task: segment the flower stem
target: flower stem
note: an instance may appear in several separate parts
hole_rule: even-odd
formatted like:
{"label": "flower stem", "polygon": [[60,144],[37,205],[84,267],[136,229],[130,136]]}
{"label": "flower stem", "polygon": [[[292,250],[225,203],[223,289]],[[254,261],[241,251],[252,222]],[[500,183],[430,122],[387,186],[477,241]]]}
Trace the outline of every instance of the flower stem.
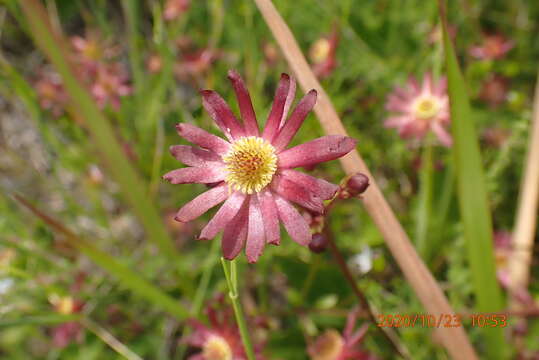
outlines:
{"label": "flower stem", "polygon": [[433,158],[432,154],[433,150],[429,139],[427,139],[421,159],[420,179],[419,202],[416,221],[416,245],[420,254],[427,265],[430,260],[430,253],[432,248],[430,240],[426,238],[429,233],[429,220],[431,216],[431,212],[433,184]]}
{"label": "flower stem", "polygon": [[255,360],[254,352],[247,327],[246,321],[242,310],[237,289],[237,271],[235,259],[231,260],[229,266],[223,257],[221,257],[221,261],[223,268],[229,291],[229,296],[232,303],[237,323],[248,360]]}

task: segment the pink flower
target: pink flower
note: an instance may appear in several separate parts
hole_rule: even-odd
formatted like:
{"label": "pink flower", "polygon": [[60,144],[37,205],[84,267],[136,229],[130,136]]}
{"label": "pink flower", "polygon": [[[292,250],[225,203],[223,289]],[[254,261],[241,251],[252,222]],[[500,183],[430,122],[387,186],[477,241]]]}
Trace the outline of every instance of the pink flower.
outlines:
{"label": "pink flower", "polygon": [[200,239],[212,239],[223,229],[222,247],[224,258],[234,259],[245,245],[247,260],[252,263],[257,261],[267,243],[276,245],[280,243],[279,221],[281,221],[293,240],[304,246],[308,245],[312,237],[308,224],[291,203],[295,203],[315,213],[324,213],[323,200],[331,199],[338,190],[338,186],[291,169],[336,159],[348,153],[355,147],[356,141],[348,137],[337,135],[325,136],[291,148],[287,146],[315,104],[317,91],[312,90],[299,102],[288,119],[287,114],[295,94],[295,81],[284,73],[281,77],[265,128],[260,132],[248,90],[237,72],[231,70],[228,76],[235,90],[243,123],[239,122],[226,103],[215,91],[202,90],[203,106],[226,136],[227,140],[208,133],[194,125],[183,123],[177,125],[178,134],[199,147],[180,145],[169,148],[174,157],[190,167],[173,170],[163,176],[173,184],[194,183],[215,184],[212,188],[183,206],[176,215],[176,220],[183,222],[191,221],[220,203],[224,203],[200,234]]}
{"label": "pink flower", "polygon": [[121,98],[130,94],[132,90],[130,85],[128,84],[129,78],[126,70],[121,63],[101,63],[96,68],[95,78],[93,80],[91,87],[91,92],[97,104],[103,109],[109,103],[114,110],[119,110],[121,103]]}
{"label": "pink flower", "polygon": [[165,4],[163,16],[165,20],[170,21],[177,19],[180,15],[184,13],[189,9],[190,5],[190,0],[167,0]]}
{"label": "pink flower", "polygon": [[397,128],[401,137],[406,138],[414,137],[419,138],[423,138],[430,129],[443,145],[449,147],[452,143],[452,138],[445,128],[450,122],[449,106],[448,97],[446,93],[446,78],[441,78],[436,84],[433,80],[431,74],[426,74],[421,85],[416,79],[410,78],[405,88],[395,88],[394,92],[389,96],[386,105],[386,109],[394,114],[385,121],[385,127]]}
{"label": "pink flower", "polygon": [[500,59],[504,57],[506,53],[512,49],[514,45],[513,41],[509,40],[502,35],[498,34],[494,35],[485,35],[483,39],[483,44],[471,47],[469,51],[470,55],[478,59],[489,60],[495,60]]}
{"label": "pink flower", "polygon": [[313,71],[315,75],[321,78],[328,77],[333,71],[337,65],[336,56],[336,50],[338,45],[339,39],[338,33],[336,29],[334,29],[331,34],[320,38],[312,45],[309,51],[310,59],[313,65]]}
{"label": "pink flower", "polygon": [[40,70],[39,77],[34,84],[39,99],[39,103],[42,109],[49,110],[56,118],[62,115],[69,101],[69,97],[63,86],[61,77],[55,72],[44,68]]}
{"label": "pink flower", "polygon": [[[54,346],[61,348],[65,347],[74,341],[82,341],[83,327],[79,322],[71,321],[59,325],[52,328],[52,339]],[[52,297],[51,300],[56,312],[63,315],[69,315],[79,313],[83,308],[85,304],[80,301],[76,300],[69,296],[63,297]]]}
{"label": "pink flower", "polygon": [[509,88],[509,79],[503,76],[497,74],[493,74],[486,79],[483,83],[479,94],[479,98],[488,104],[492,109],[504,103],[507,99],[508,92]]}
{"label": "pink flower", "polygon": [[337,330],[333,329],[326,330],[323,334],[318,337],[315,342],[308,346],[308,352],[312,360],[376,360],[375,356],[365,351],[359,349],[359,345],[364,338],[368,329],[368,324],[365,324],[354,332],[354,328],[357,317],[357,311],[353,311],[348,316],[346,325],[342,335]]}
{"label": "pink flower", "polygon": [[[209,327],[203,324],[197,320],[193,319],[188,322],[194,331],[191,335],[186,338],[186,342],[190,345],[201,349],[203,351],[191,356],[187,360],[248,360],[244,350],[239,330],[232,316],[230,308],[219,308],[208,306],[206,310],[209,322]],[[262,345],[256,344],[254,346],[255,355],[258,360],[262,359],[261,353],[262,349]],[[222,305],[222,297],[216,301]]]}

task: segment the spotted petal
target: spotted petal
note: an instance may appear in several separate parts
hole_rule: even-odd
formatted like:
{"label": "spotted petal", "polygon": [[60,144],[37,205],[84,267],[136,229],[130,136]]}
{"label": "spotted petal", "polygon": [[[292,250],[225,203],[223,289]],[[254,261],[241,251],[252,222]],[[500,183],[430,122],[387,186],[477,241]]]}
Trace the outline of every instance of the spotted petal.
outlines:
{"label": "spotted petal", "polygon": [[327,200],[333,198],[339,187],[336,185],[321,179],[290,169],[285,169],[281,171],[281,175],[285,178],[293,182],[298,184],[311,191],[323,200]]}
{"label": "spotted petal", "polygon": [[246,196],[240,192],[235,192],[228,198],[215,215],[202,230],[199,238],[202,240],[208,240],[214,238],[234,217],[238,212],[246,198]]}
{"label": "spotted petal", "polygon": [[279,196],[274,196],[275,201],[278,211],[280,220],[281,220],[290,236],[294,241],[303,246],[307,246],[312,239],[312,235],[305,219],[288,201]]}
{"label": "spotted petal", "polygon": [[175,218],[177,221],[184,222],[190,221],[200,216],[213,207],[224,201],[228,196],[228,189],[227,185],[223,183],[201,194],[183,206],[178,212]]}
{"label": "spotted petal", "polygon": [[258,194],[259,203],[262,213],[264,223],[266,238],[266,242],[275,245],[279,245],[280,241],[280,229],[279,224],[278,211],[271,191],[265,189]]}
{"label": "spotted petal", "polygon": [[220,155],[225,154],[228,150],[231,144],[219,137],[209,133],[203,130],[196,126],[190,124],[184,123],[180,123],[175,126],[180,136],[193,143],[203,148],[208,149]]}
{"label": "spotted petal", "polygon": [[275,94],[274,99],[270,113],[262,135],[265,140],[270,141],[273,139],[277,132],[283,116],[284,112],[284,108],[287,101],[290,85],[290,77],[286,74],[282,74],[277,88]]}
{"label": "spotted petal", "polygon": [[245,131],[242,125],[238,121],[227,104],[217,92],[210,90],[203,90],[201,92],[203,99],[203,105],[210,116],[229,140],[231,141],[245,135]]}
{"label": "spotted petal", "polygon": [[243,205],[231,222],[225,226],[225,227],[221,244],[224,258],[228,260],[234,259],[239,253],[243,247],[247,236],[247,224],[249,213],[249,202],[245,200]]}
{"label": "spotted petal", "polygon": [[263,251],[265,243],[265,236],[264,223],[257,196],[251,196],[250,198],[248,222],[247,240],[246,247],[246,255],[249,263],[253,263],[257,261]]}
{"label": "spotted petal", "polygon": [[170,153],[179,161],[185,164],[185,165],[199,167],[206,165],[209,162],[213,163],[216,162],[221,162],[221,157],[212,151],[196,147],[184,145],[174,145],[169,148]]}
{"label": "spotted petal", "polygon": [[303,207],[315,213],[322,214],[324,210],[322,199],[315,194],[309,189],[302,186],[282,176],[277,175],[271,185],[273,191],[288,200],[294,202]]}
{"label": "spotted petal", "polygon": [[228,77],[233,85],[236,95],[241,116],[243,120],[245,129],[247,135],[252,136],[259,136],[259,131],[256,116],[252,103],[251,98],[243,80],[239,74],[233,70],[228,71]]}
{"label": "spotted petal", "polygon": [[214,183],[219,182],[225,179],[226,173],[223,166],[205,166],[203,167],[189,167],[177,169],[169,172],[162,177],[172,184],[199,183]]}

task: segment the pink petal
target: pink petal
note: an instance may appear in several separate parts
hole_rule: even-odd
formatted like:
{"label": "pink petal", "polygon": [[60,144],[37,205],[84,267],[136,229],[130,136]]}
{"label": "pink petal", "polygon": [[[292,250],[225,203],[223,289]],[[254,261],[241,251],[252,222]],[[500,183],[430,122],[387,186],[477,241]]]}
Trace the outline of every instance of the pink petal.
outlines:
{"label": "pink petal", "polygon": [[208,149],[220,155],[225,154],[229,149],[230,143],[219,137],[211,134],[193,125],[185,123],[181,123],[176,125],[176,127],[178,134],[190,142],[195,144],[203,148]]}
{"label": "pink petal", "polygon": [[256,116],[249,93],[241,76],[234,70],[230,70],[228,73],[228,77],[232,83],[235,91],[240,111],[241,116],[243,120],[245,129],[247,135],[254,136],[258,136],[259,134],[258,124],[256,118]]}
{"label": "pink petal", "polygon": [[272,190],[284,198],[297,204],[313,212],[320,214],[324,213],[324,207],[321,199],[308,189],[282,176],[278,175],[277,174],[271,184]]}
{"label": "pink petal", "polygon": [[259,202],[263,218],[266,238],[267,243],[275,245],[279,245],[280,241],[280,230],[279,223],[278,212],[273,196],[270,191],[264,190],[258,194]]}
{"label": "pink petal", "polygon": [[452,145],[452,138],[451,136],[447,131],[440,123],[436,122],[434,122],[431,127],[433,132],[434,132],[437,137],[442,144],[447,147],[451,147]]}
{"label": "pink petal", "polygon": [[384,122],[384,126],[388,128],[398,128],[409,122],[413,120],[409,115],[404,115],[400,116],[394,116],[387,118]]}
{"label": "pink petal", "polygon": [[278,155],[279,159],[278,164],[280,168],[289,168],[302,167],[336,159],[344,155],[353,150],[357,142],[355,139],[340,135],[328,135],[291,148],[283,151]]}
{"label": "pink petal", "polygon": [[210,116],[220,128],[227,138],[231,141],[245,135],[245,131],[242,125],[238,121],[227,104],[217,92],[210,90],[202,90],[201,94],[203,98],[203,105]]}
{"label": "pink petal", "polygon": [[425,93],[432,94],[434,89],[433,82],[432,74],[429,72],[424,75],[424,77],[422,87],[422,92]]}
{"label": "pink petal", "polygon": [[235,192],[229,197],[217,212],[213,218],[209,222],[202,230],[199,239],[204,240],[208,240],[214,238],[234,217],[237,214],[246,198],[244,194],[240,192]]}
{"label": "pink petal", "polygon": [[248,227],[246,249],[246,255],[249,263],[255,263],[263,252],[265,241],[265,234],[264,223],[260,207],[256,196],[251,196],[249,206]]}
{"label": "pink petal", "polygon": [[316,90],[313,89],[306,94],[296,107],[288,120],[284,125],[272,142],[273,145],[278,152],[286,147],[291,140],[295,135],[303,122],[316,103],[317,94]]}
{"label": "pink petal", "polygon": [[296,82],[295,78],[290,78],[290,85],[287,96],[283,112],[280,123],[279,128],[280,130],[284,125],[290,108],[295,97],[296,89]]}
{"label": "pink petal", "polygon": [[247,236],[247,225],[249,213],[249,203],[245,200],[243,205],[236,215],[228,225],[226,225],[221,243],[223,255],[225,259],[230,260],[234,259],[239,253],[243,247]]}
{"label": "pink petal", "polygon": [[446,95],[447,85],[447,78],[444,76],[440,78],[437,85],[434,90],[434,93],[439,96],[443,96]]}
{"label": "pink petal", "polygon": [[228,196],[228,186],[224,182],[223,184],[215,187],[201,194],[183,206],[178,212],[175,218],[175,220],[182,222],[188,222],[200,216],[213,207],[224,201]]}
{"label": "pink petal", "polygon": [[201,167],[210,161],[210,163],[221,162],[221,157],[212,151],[196,147],[184,145],[174,145],[169,148],[170,153],[179,161],[189,166]]}
{"label": "pink petal", "polygon": [[290,169],[286,169],[281,171],[281,175],[285,178],[308,189],[322,199],[325,200],[331,199],[339,189],[339,186],[318,178]]}
{"label": "pink petal", "polygon": [[273,104],[264,129],[262,136],[265,140],[271,141],[274,137],[278,130],[279,125],[282,117],[284,113],[284,107],[286,103],[290,86],[290,77],[286,74],[282,73],[274,98]]}
{"label": "pink petal", "polygon": [[274,198],[278,210],[279,216],[291,238],[299,244],[306,247],[312,239],[312,235],[305,219],[291,204],[280,196],[276,195]]}
{"label": "pink petal", "polygon": [[226,176],[226,172],[224,171],[224,167],[218,166],[211,167],[207,166],[203,167],[189,167],[173,170],[164,175],[163,179],[168,181],[172,184],[199,183],[215,183],[224,180]]}

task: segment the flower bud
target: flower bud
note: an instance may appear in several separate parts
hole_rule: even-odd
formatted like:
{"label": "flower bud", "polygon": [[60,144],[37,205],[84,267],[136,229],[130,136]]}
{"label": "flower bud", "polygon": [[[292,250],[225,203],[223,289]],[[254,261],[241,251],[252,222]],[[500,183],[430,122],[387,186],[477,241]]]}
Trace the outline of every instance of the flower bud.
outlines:
{"label": "flower bud", "polygon": [[369,178],[365,175],[361,173],[356,173],[347,180],[343,189],[351,195],[349,196],[356,196],[361,194],[366,191],[369,185]]}
{"label": "flower bud", "polygon": [[324,252],[327,246],[327,240],[326,236],[321,233],[317,233],[312,236],[312,240],[309,244],[309,249],[313,252],[318,254]]}

